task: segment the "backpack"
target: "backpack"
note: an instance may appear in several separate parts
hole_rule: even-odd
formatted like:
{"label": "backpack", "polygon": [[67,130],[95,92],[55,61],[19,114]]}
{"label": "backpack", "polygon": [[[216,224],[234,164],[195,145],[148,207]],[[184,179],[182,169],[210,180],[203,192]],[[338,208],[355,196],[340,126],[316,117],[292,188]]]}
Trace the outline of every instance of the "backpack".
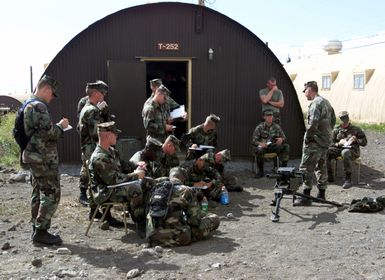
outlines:
{"label": "backpack", "polygon": [[25,132],[24,125],[24,110],[28,104],[29,104],[34,101],[37,101],[41,103],[41,102],[34,98],[33,98],[26,100],[17,112],[15,119],[15,122],[13,130],[13,136],[17,144],[19,145],[21,152],[23,152],[27,145],[30,139],[26,134]]}
{"label": "backpack", "polygon": [[158,218],[162,219],[166,218],[168,210],[168,204],[172,194],[173,190],[173,185],[170,181],[166,181],[164,182],[158,183],[152,193],[149,202],[149,207],[148,212],[150,216],[154,218]]}

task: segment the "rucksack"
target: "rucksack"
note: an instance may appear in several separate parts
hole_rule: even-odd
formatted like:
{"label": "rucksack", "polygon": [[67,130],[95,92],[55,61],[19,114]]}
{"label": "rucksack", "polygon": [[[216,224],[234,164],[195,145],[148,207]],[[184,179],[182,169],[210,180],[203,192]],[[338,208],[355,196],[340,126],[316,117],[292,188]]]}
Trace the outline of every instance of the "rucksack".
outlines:
{"label": "rucksack", "polygon": [[166,181],[164,182],[158,183],[152,193],[149,202],[149,207],[148,212],[151,217],[163,219],[167,216],[168,208],[168,204],[172,194],[173,190],[173,185],[170,181]]}
{"label": "rucksack", "polygon": [[19,145],[21,152],[23,152],[27,145],[30,139],[26,134],[25,132],[24,125],[24,110],[28,104],[32,102],[37,101],[43,104],[43,103],[34,98],[33,98],[26,100],[22,105],[17,112],[15,119],[15,122],[13,130],[13,136],[18,145]]}

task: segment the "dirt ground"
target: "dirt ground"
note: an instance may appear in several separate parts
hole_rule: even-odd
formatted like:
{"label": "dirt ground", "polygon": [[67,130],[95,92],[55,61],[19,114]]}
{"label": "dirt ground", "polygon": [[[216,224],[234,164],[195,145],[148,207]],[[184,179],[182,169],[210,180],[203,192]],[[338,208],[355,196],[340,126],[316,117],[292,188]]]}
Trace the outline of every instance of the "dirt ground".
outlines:
{"label": "dirt ground", "polygon": [[[88,209],[77,204],[78,166],[63,166],[61,179],[62,197],[58,211],[52,221],[52,231],[60,234],[65,242],[59,247],[34,246],[30,240],[31,232],[29,208],[30,185],[23,183],[9,183],[10,170],[1,170],[0,181],[1,202],[0,207],[0,279],[126,279],[128,272],[137,268],[138,279],[385,279],[385,272],[384,211],[369,214],[348,212],[347,208],[353,198],[385,196],[384,160],[385,134],[367,132],[369,143],[362,151],[361,181],[349,190],[342,190],[343,173],[339,164],[337,181],[327,189],[327,198],[343,204],[342,208],[316,203],[309,207],[292,207],[291,196],[281,202],[280,222],[274,223],[270,220],[272,207],[268,205],[272,199],[275,180],[266,178],[255,179],[251,170],[251,161],[239,160],[228,163],[228,171],[237,176],[244,189],[242,193],[230,193],[231,204],[227,205],[211,205],[210,211],[218,214],[221,218],[221,225],[211,238],[188,246],[172,248],[147,248],[145,241],[134,232],[134,226],[130,220],[128,236],[124,236],[124,229],[113,229],[102,231],[95,222],[88,238],[84,234],[88,222],[87,217]],[[298,166],[299,159],[290,162],[290,166]]]}

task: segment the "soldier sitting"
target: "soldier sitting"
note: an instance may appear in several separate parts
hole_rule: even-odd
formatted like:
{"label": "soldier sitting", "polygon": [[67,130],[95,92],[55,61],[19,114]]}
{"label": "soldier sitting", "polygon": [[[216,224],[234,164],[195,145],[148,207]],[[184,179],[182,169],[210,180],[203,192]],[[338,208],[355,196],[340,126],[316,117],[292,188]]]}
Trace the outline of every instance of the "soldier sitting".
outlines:
{"label": "soldier sitting", "polygon": [[199,158],[195,160],[190,161],[186,161],[183,165],[188,171],[188,175],[185,183],[189,186],[201,187],[202,189],[198,196],[198,200],[202,199],[204,195],[210,200],[219,201],[222,188],[223,184],[222,179],[218,171],[208,163],[207,156],[204,155]]}
{"label": "soldier sitting", "polygon": [[168,177],[169,171],[172,167],[179,166],[179,160],[177,156],[176,157],[176,152],[179,151],[179,145],[180,141],[173,135],[169,135],[166,139],[163,144],[156,139],[148,136],[145,147],[143,150],[137,152],[131,157],[130,162],[137,165],[144,165],[147,171],[146,175],[155,179],[155,178],[164,177],[164,176]]}
{"label": "soldier sitting", "polygon": [[189,148],[187,152],[186,159],[187,160],[195,159],[203,155],[208,150],[199,148],[201,145],[214,147],[214,151],[217,147],[217,133],[216,131],[217,125],[220,120],[220,118],[214,114],[210,114],[206,119],[204,123],[190,129],[188,133],[182,136],[182,142]]}
{"label": "soldier sitting", "polygon": [[[114,122],[108,122],[106,123],[97,124],[98,130],[98,135],[99,141],[93,153],[92,153],[88,167],[90,176],[90,186],[94,202],[97,204],[101,204],[110,201],[126,201],[129,205],[130,213],[134,220],[135,219],[134,210],[143,205],[142,189],[140,185],[132,185],[113,188],[108,188],[108,186],[140,179],[144,178],[145,172],[137,168],[134,172],[127,174],[123,172],[118,153],[112,146],[116,145],[117,134],[122,132],[116,128]],[[107,217],[107,220],[110,224],[110,220]],[[91,209],[92,214],[95,209]]]}
{"label": "soldier sitting", "polygon": [[289,145],[285,143],[286,137],[283,131],[279,125],[273,122],[273,113],[270,109],[263,112],[265,121],[259,124],[255,129],[253,133],[252,141],[252,145],[255,147],[254,152],[257,157],[257,163],[259,171],[256,175],[256,179],[264,176],[264,153],[277,153],[280,160],[280,166],[286,167],[289,159]]}
{"label": "soldier sitting", "polygon": [[360,156],[360,146],[367,146],[367,139],[365,134],[362,129],[358,127],[351,124],[349,119],[349,115],[347,111],[343,111],[339,113],[339,117],[341,121],[341,124],[335,126],[332,134],[333,142],[334,144],[328,148],[327,156],[328,182],[334,182],[334,176],[331,163],[332,159],[335,159],[340,156],[342,157],[345,174],[345,179],[344,183],[342,187],[345,189],[351,188],[352,184],[351,178],[352,162],[354,160]]}
{"label": "soldier sitting", "polygon": [[[179,167],[174,167],[170,172],[169,181],[160,183],[155,187],[154,192],[149,201],[149,210],[147,216],[146,236],[151,246],[152,245],[174,246],[187,245],[193,241],[197,241],[209,237],[211,233],[219,227],[220,221],[218,215],[203,212],[201,209],[194,192],[190,187],[183,185],[187,175],[187,171]],[[157,197],[165,197],[164,201],[158,202]]]}

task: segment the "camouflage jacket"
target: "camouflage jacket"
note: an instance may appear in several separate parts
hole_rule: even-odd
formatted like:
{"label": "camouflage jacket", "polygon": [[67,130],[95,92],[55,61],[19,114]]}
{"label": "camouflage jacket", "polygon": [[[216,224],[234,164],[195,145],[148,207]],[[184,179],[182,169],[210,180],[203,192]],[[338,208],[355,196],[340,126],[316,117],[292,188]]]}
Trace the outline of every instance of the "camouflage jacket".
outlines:
{"label": "camouflage jacket", "polygon": [[360,147],[361,146],[366,146],[367,144],[367,139],[365,134],[363,130],[360,128],[351,124],[349,124],[349,126],[345,128],[342,128],[341,125],[336,125],[333,131],[332,135],[332,139],[333,143],[337,143],[342,139],[348,140],[353,136],[357,137],[357,142],[352,143],[351,145],[352,149],[354,149],[359,155]]}
{"label": "camouflage jacket", "polygon": [[179,166],[179,160],[176,155],[168,155],[162,152],[162,151],[157,154],[157,159],[153,161],[148,160],[144,155],[144,150],[142,150],[137,152],[131,157],[130,162],[134,164],[136,164],[140,161],[142,161],[146,162],[147,170],[146,175],[153,178],[168,177],[170,169],[174,167]]}
{"label": "camouflage jacket", "polygon": [[37,163],[41,164],[58,165],[58,154],[57,145],[58,139],[62,136],[63,132],[62,128],[59,125],[53,124],[48,110],[48,105],[41,99],[35,96],[36,101],[29,103],[24,110],[24,127],[26,134],[30,139],[22,155],[23,163],[32,164]]}
{"label": "camouflage jacket", "polygon": [[82,152],[86,154],[86,158],[89,159],[92,153],[95,148],[98,141],[97,126],[98,124],[103,122],[101,116],[101,111],[93,104],[88,102],[81,111],[78,124],[78,127],[80,135],[81,148]]}
{"label": "camouflage jacket", "polygon": [[253,133],[252,140],[252,144],[256,146],[258,146],[258,142],[268,143],[270,140],[273,144],[277,138],[282,138],[286,141],[286,137],[283,131],[279,125],[275,123],[273,123],[269,125],[265,122],[261,122],[255,129]]}
{"label": "camouflage jacket", "polygon": [[[89,98],[88,96],[83,96],[79,101],[77,107],[77,116],[80,120],[80,115],[81,111],[83,108],[88,102]],[[105,106],[101,112],[101,116],[104,123],[105,122],[111,121],[112,118],[111,117],[108,106]]]}
{"label": "camouflage jacket", "polygon": [[144,127],[147,132],[147,136],[150,136],[158,140],[163,143],[169,134],[166,132],[166,128],[167,118],[164,109],[161,105],[151,100],[152,101],[144,105],[142,112],[143,121]]}
{"label": "camouflage jacket", "polygon": [[317,95],[311,103],[310,103],[308,112],[307,121],[307,128],[305,133],[304,140],[305,145],[314,142],[321,147],[326,148],[331,145],[332,135],[332,130],[336,122],[336,118],[334,110],[328,100],[318,95]]}
{"label": "camouflage jacket", "polygon": [[118,152],[114,148],[110,147],[107,151],[98,144],[91,156],[88,167],[90,176],[90,186],[93,193],[94,199],[97,204],[102,203],[109,199],[113,191],[113,188],[107,188],[107,186],[135,180],[139,179],[136,174],[132,173],[127,174],[123,172],[121,163],[120,158]]}
{"label": "camouflage jacket", "polygon": [[[165,104],[161,105],[162,108],[166,118],[167,120],[170,116],[170,112],[175,109],[181,106],[174,100],[174,99],[169,96],[166,99],[166,100]],[[150,104],[154,95],[154,92],[153,92],[150,97],[146,100],[144,104]]]}
{"label": "camouflage jacket", "polygon": [[217,134],[216,130],[205,132],[204,132],[203,128],[203,124],[197,126],[190,129],[188,133],[184,136],[184,142],[185,142],[187,146],[191,146],[193,144],[201,145],[205,145],[217,147]]}
{"label": "camouflage jacket", "polygon": [[187,168],[188,173],[188,177],[186,180],[185,184],[189,186],[193,186],[196,182],[204,181],[208,182],[206,181],[212,182],[214,187],[218,187],[222,185],[221,175],[219,173],[214,167],[212,167],[208,164],[206,164],[205,168],[202,170],[198,170],[194,164],[191,168]]}

